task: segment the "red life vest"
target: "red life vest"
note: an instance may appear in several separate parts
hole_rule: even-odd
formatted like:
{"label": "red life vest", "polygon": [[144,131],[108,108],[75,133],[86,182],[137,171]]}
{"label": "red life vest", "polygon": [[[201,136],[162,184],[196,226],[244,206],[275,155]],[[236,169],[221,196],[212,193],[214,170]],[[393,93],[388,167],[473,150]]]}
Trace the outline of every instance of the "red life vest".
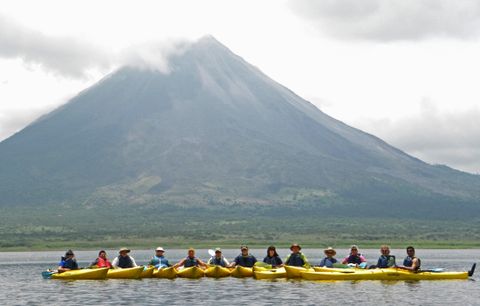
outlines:
{"label": "red life vest", "polygon": [[105,267],[112,268],[112,266],[108,259],[104,259],[100,257],[98,257],[97,260],[97,265],[100,269],[101,268]]}

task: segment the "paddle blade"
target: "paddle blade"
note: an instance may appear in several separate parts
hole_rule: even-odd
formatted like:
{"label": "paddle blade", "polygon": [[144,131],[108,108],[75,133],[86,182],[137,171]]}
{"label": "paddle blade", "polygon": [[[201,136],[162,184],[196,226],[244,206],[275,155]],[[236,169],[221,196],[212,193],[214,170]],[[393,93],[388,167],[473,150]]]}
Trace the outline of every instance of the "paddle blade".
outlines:
{"label": "paddle blade", "polygon": [[51,278],[51,277],[53,273],[53,272],[48,271],[44,271],[42,272],[42,276],[44,279],[48,279]]}
{"label": "paddle blade", "polygon": [[208,249],[208,254],[211,256],[215,256],[215,251],[211,249]]}
{"label": "paddle blade", "polygon": [[468,276],[471,277],[472,277],[475,271],[476,265],[476,264],[475,262],[472,266],[471,270],[469,271],[468,272]]}

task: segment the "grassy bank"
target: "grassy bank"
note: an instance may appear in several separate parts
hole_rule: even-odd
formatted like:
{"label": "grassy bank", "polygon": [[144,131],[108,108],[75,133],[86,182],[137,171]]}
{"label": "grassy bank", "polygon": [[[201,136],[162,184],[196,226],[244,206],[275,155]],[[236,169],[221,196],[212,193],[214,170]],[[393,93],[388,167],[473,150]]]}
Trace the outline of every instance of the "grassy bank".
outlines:
{"label": "grassy bank", "polygon": [[[0,251],[48,250],[117,248],[124,246],[139,249],[149,249],[161,245],[171,248],[197,247],[202,248],[223,247],[236,248],[242,244],[263,248],[272,244],[281,247],[287,247],[293,242],[301,243],[304,247],[323,248],[327,246],[340,247],[347,247],[352,244],[357,244],[364,248],[377,248],[384,243],[396,248],[402,248],[411,244],[419,248],[480,248],[480,219],[462,220],[441,220],[378,218],[357,218],[338,216],[318,216],[306,213],[276,214],[261,212],[256,209],[244,211],[238,216],[233,212],[225,210],[212,211],[199,209],[171,210],[163,210],[161,214],[156,211],[129,207],[114,209],[78,209],[70,207],[59,213],[57,209],[43,207],[38,209],[26,208],[0,210]],[[124,213],[127,208],[132,214]]]}

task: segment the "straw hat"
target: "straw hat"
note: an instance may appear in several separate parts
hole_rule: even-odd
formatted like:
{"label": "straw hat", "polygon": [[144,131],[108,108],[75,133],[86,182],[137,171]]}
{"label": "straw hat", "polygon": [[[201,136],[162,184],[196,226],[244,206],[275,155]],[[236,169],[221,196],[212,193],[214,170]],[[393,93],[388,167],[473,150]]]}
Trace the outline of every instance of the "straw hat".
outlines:
{"label": "straw hat", "polygon": [[295,243],[294,243],[290,246],[290,250],[291,250],[295,247],[296,247],[300,248],[298,249],[301,250],[301,246],[299,244]]}
{"label": "straw hat", "polygon": [[335,248],[334,250],[332,247],[329,247],[325,249],[324,252],[325,254],[332,253],[333,253],[333,256],[337,255],[336,254]]}
{"label": "straw hat", "polygon": [[129,253],[131,250],[127,248],[124,247],[120,249],[119,252],[120,253],[124,252]]}

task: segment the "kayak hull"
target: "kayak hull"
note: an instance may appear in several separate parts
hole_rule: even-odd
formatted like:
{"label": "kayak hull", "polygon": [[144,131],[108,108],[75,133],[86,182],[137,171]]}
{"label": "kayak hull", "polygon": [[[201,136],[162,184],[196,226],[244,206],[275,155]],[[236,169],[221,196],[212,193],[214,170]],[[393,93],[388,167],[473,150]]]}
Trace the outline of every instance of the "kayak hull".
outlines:
{"label": "kayak hull", "polygon": [[271,279],[286,278],[287,274],[285,268],[280,268],[276,269],[264,270],[265,271],[255,269],[254,274],[255,278],[258,279],[267,279],[267,280]]}
{"label": "kayak hull", "polygon": [[153,277],[154,269],[156,268],[152,267],[145,267],[143,271],[141,273],[140,278],[151,278]]}
{"label": "kayak hull", "polygon": [[107,274],[107,278],[110,279],[139,279],[144,269],[143,265],[138,267],[128,268],[123,269],[119,268],[115,269],[110,269]]}
{"label": "kayak hull", "polygon": [[168,268],[164,268],[157,270],[153,273],[153,277],[157,278],[174,279],[177,275],[177,271],[175,268],[171,267],[166,267]]}
{"label": "kayak hull", "polygon": [[313,269],[309,269],[302,267],[292,266],[288,266],[288,265],[284,267],[286,271],[287,278],[302,278],[302,272],[313,271],[314,271]]}
{"label": "kayak hull", "polygon": [[100,269],[84,269],[67,271],[62,273],[53,273],[50,278],[53,279],[77,280],[98,280],[105,279],[107,275],[108,272],[108,268],[102,268]]}
{"label": "kayak hull", "polygon": [[355,270],[354,272],[323,272],[307,271],[301,273],[302,278],[308,280],[325,280],[329,281],[334,280],[389,280],[393,281],[410,280],[435,280],[458,279],[468,279],[468,272],[413,272],[405,270],[392,268],[392,269]]}
{"label": "kayak hull", "polygon": [[211,266],[205,270],[205,276],[215,278],[219,278],[226,277],[230,276],[231,272],[228,268],[223,267],[219,266]]}
{"label": "kayak hull", "polygon": [[184,278],[197,279],[203,277],[205,273],[203,269],[194,266],[194,267],[183,268],[183,269],[178,271],[177,274],[178,277]]}
{"label": "kayak hull", "polygon": [[245,267],[241,266],[237,266],[231,270],[231,274],[229,274],[233,277],[240,278],[248,277],[252,277],[253,275],[253,268]]}

